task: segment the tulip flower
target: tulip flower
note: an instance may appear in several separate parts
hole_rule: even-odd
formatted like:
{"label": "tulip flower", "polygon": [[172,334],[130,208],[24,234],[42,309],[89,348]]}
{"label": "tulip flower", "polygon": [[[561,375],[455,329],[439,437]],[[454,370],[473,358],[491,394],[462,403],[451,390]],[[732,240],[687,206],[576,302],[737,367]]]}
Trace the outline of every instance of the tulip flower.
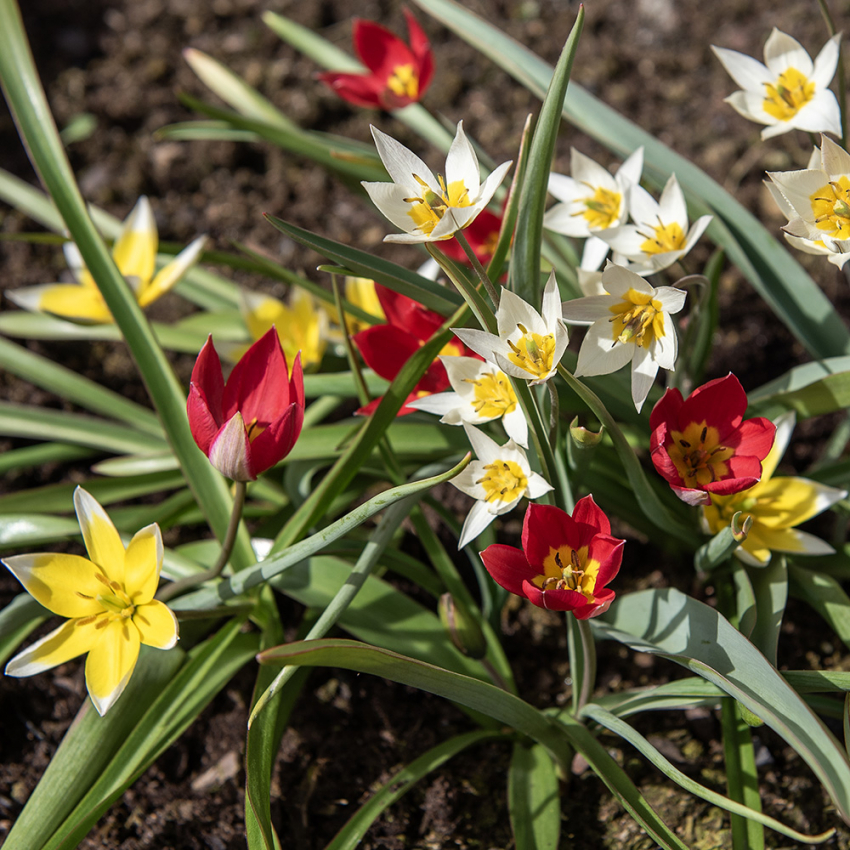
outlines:
{"label": "tulip flower", "polygon": [[788,445],[795,422],[795,416],[792,410],[775,420],[776,434],[773,446],[762,464],[762,479],[751,488],[729,495],[710,494],[711,504],[703,507],[702,525],[707,533],[715,534],[729,526],[735,513],[741,511],[745,514],[741,521],[752,518],[752,525],[746,538],[734,553],[739,559],[753,566],[765,566],[770,560],[772,551],[810,555],[830,554],[835,551],[828,543],[809,533],[798,530],[797,526],[820,513],[847,496],[848,492],[800,477],[773,476],[779,461]]}
{"label": "tulip flower", "polygon": [[598,237],[598,233],[624,224],[628,216],[628,199],[631,186],[639,184],[643,165],[643,148],[640,147],[628,157],[613,176],[601,166],[575,149],[571,149],[571,176],[554,173],[549,175],[548,190],[559,202],[547,211],[544,217],[544,227],[557,233],[579,238],[586,238],[581,264],[582,269],[590,271],[598,269],[609,251],[609,245]]}
{"label": "tulip flower", "polygon": [[609,374],[632,362],[632,398],[639,412],[660,367],[670,370],[674,369],[678,346],[676,331],[670,316],[683,308],[686,296],[684,291],[666,286],[654,288],[636,273],[609,262],[600,280],[605,294],[576,299],[563,304],[564,319],[568,324],[591,325],[581,345],[575,377]]}
{"label": "tulip flower", "polygon": [[[242,317],[253,340],[258,341],[272,326],[276,328],[287,362],[293,362],[300,352],[302,368],[308,369],[319,366],[327,347],[328,333],[328,314],[310,293],[297,287],[290,295],[289,304],[271,296],[243,289],[240,294],[240,309]],[[221,352],[228,361],[235,362],[245,354],[250,346],[243,344],[224,344]]]}
{"label": "tulip flower", "polygon": [[508,377],[489,363],[473,358],[460,356],[440,357],[445,368],[453,392],[442,392],[429,395],[409,402],[408,407],[442,416],[440,422],[452,425],[470,424],[475,425],[501,418],[507,435],[523,448],[527,448],[528,425]]}
{"label": "tulip flower", "polygon": [[106,512],[90,494],[78,486],[74,494],[74,505],[89,558],[61,553],[43,553],[6,557],[2,561],[34,598],[53,613],[69,619],[59,627],[11,659],[6,666],[5,675],[23,677],[40,673],[87,653],[85,672],[86,686],[97,712],[103,716],[121,695],[134,670],[141,644],[161,649],[171,649],[176,643],[179,631],[176,619],[168,606],[154,598],[162,565],[163,548],[159,527],[154,523],[137,532],[126,547]]}
{"label": "tulip flower", "polygon": [[353,39],[356,53],[369,72],[361,74],[334,72],[321,73],[318,77],[348,102],[359,106],[379,108],[391,111],[420,101],[432,80],[434,65],[433,56],[427,38],[414,17],[408,10],[404,10],[409,36],[409,46],[387,29],[371,21],[355,19],[353,27]]}
{"label": "tulip flower", "polygon": [[[444,321],[442,316],[427,309],[412,299],[375,283],[375,290],[382,310],[388,320],[386,324],[375,325],[357,333],[352,338],[367,365],[385,380],[392,381],[412,355],[437,331]],[[438,356],[428,368],[409,396],[397,415],[405,415],[413,412],[414,408],[408,406],[409,401],[443,391],[450,386],[445,367]],[[472,354],[459,340],[453,339],[439,353],[446,357]],[[382,398],[377,398],[356,412],[362,415],[370,415],[377,407]]]}
{"label": "tulip flower", "polygon": [[763,140],[796,129],[808,132],[829,132],[841,136],[840,108],[837,99],[828,87],[836,71],[839,54],[840,33],[829,39],[813,62],[806,50],[792,37],[774,28],[765,45],[765,64],[737,51],[712,46],[712,50],[741,89],[725,99],[738,113],[752,121],[767,125],[761,134]]}
{"label": "tulip flower", "polygon": [[615,598],[615,592],[606,586],[619,572],[625,541],[611,536],[609,520],[589,495],[577,502],[572,516],[557,507],[533,504],[528,507],[523,524],[522,549],[500,544],[491,545],[481,553],[485,567],[496,582],[510,592],[527,599],[539,607],[559,611],[571,611],[577,619],[584,620],[604,613]]}
{"label": "tulip flower", "polygon": [[283,459],[292,449],[301,431],[305,401],[300,356],[296,356],[290,379],[286,360],[276,330],[273,326],[260,340],[253,344],[235,366],[225,384],[220,361],[210,336],[202,349],[193,369],[187,406],[190,428],[195,441],[214,467],[226,477],[238,482],[254,481],[258,475]]}
{"label": "tulip flower", "polygon": [[453,485],[476,500],[462,527],[458,548],[461,549],[477,537],[496,517],[512,510],[522,498],[537,499],[554,488],[537,473],[532,471],[525,452],[511,439],[502,447],[478,429],[465,424],[464,429],[477,456],[461,473],[450,481]]}
{"label": "tulip flower", "polygon": [[362,182],[363,186],[380,212],[405,233],[385,235],[384,242],[417,243],[447,240],[468,226],[485,209],[510,168],[511,162],[501,164],[481,184],[479,164],[474,149],[463,131],[463,122],[459,122],[454,140],[447,155],[445,176],[435,177],[429,168],[418,156],[391,137],[372,127],[372,132],[379,155],[393,182]]}
{"label": "tulip flower", "polygon": [[614,250],[615,260],[641,276],[651,275],[672,265],[688,253],[700,238],[713,217],[709,215],[702,216],[689,226],[686,202],[675,175],[670,176],[657,203],[642,186],[632,185],[629,189],[629,213],[634,223],[610,228],[597,234]]}
{"label": "tulip flower", "polygon": [[522,299],[509,290],[503,290],[496,315],[498,334],[472,329],[453,329],[458,337],[471,349],[513,377],[529,381],[532,386],[543,383],[553,376],[568,344],[568,333],[561,316],[560,298],[553,271],[543,291],[542,315]]}
{"label": "tulip flower", "polygon": [[758,482],[762,474],[762,463],[772,447],[776,428],[771,421],[761,417],[743,420],[747,405],[747,396],[737,378],[731,373],[724,378],[713,380],[699,387],[684,401],[679,389],[668,389],[653,409],[650,418],[651,435],[650,442],[652,460],[657,470],[668,482],[678,497],[690,505],[711,505],[709,494],[728,495],[750,488]]}
{"label": "tulip flower", "polygon": [[[113,247],[112,256],[117,267],[133,291],[140,307],[146,307],[171,289],[197,260],[202,250],[207,237],[199,236],[155,275],[155,263],[158,245],[158,235],[155,221],[147,198],[142,196],[124,223]],[[77,282],[72,284],[54,283],[28,287],[8,292],[8,297],[16,304],[26,310],[51,314],[71,321],[89,324],[113,323],[113,318],[91,274],[85,266],[77,246],[69,241],[64,247],[67,262]]]}

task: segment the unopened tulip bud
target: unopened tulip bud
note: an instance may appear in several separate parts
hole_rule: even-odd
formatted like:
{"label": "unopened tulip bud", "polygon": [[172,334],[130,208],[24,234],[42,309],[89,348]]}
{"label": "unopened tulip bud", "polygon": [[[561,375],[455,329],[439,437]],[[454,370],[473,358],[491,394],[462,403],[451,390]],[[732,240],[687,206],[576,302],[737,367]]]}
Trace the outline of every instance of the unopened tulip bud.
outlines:
{"label": "unopened tulip bud", "polygon": [[597,432],[592,431],[578,424],[578,417],[575,417],[571,423],[570,428],[570,434],[576,447],[580,449],[589,449],[598,445],[601,441],[604,435],[604,427],[600,426],[600,430]]}
{"label": "unopened tulip bud", "polygon": [[446,629],[454,646],[467,657],[479,660],[485,657],[487,649],[484,635],[476,622],[463,606],[455,601],[450,593],[445,593],[440,597],[439,606],[439,614],[441,621]]}

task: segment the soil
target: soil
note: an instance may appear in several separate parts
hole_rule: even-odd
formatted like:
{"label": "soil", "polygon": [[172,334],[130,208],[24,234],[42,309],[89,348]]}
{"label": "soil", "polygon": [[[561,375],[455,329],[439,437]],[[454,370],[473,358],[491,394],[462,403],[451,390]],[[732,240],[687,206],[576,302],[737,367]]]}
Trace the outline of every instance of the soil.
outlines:
{"label": "soil", "polygon": [[[414,249],[382,245],[385,223],[365,209],[350,188],[311,164],[264,144],[156,142],[154,134],[161,126],[193,117],[177,100],[177,92],[209,97],[180,55],[190,45],[227,63],[300,125],[368,141],[370,121],[428,156],[414,137],[385,114],[351,108],[314,79],[315,65],[281,43],[260,20],[266,8],[288,15],[349,50],[351,15],[377,20],[403,33],[402,7],[389,0],[300,2],[242,0],[27,0],[24,16],[37,63],[60,128],[86,112],[97,121],[91,136],[68,147],[85,199],[123,218],[141,193],[151,197],[163,240],[184,242],[205,231],[216,248],[229,250],[232,239],[255,246],[318,282],[317,257],[284,238],[261,218],[263,211],[414,267],[422,260]],[[805,167],[808,139],[789,134],[762,144],[758,129],[721,102],[735,87],[709,51],[712,43],[758,56],[773,25],[795,36],[814,54],[827,38],[814,3],[717,0],[709,6],[690,0],[591,0],[573,78],[710,173],[772,228],[785,223],[761,184],[764,171]],[[348,672],[318,670],[309,677],[277,756],[273,784],[272,815],[284,848],[322,848],[363,801],[396,770],[452,734],[473,728],[467,716],[439,698]],[[242,751],[254,672],[249,666],[235,677],[184,736],[110,808],[81,847],[229,850],[244,847]],[[513,846],[506,804],[506,780],[511,748],[500,743],[479,745],[432,774],[377,821],[362,842],[365,849],[454,847],[499,850]],[[42,677],[4,680],[0,695],[0,837],[13,823],[85,697],[81,664],[74,662]],[[425,103],[453,123],[459,119],[496,162],[514,157],[525,116],[539,105],[515,83],[424,15],[416,12],[434,47],[438,69]],[[723,274],[721,328],[707,378],[734,368],[746,388],[754,388],[807,357],[734,270]],[[549,613],[512,603],[504,615],[505,642],[524,698],[539,706],[561,705],[570,697],[563,622]],[[803,762],[768,729],[757,732],[765,810],[804,832],[840,829],[828,846],[850,847],[850,836]],[[649,847],[651,842],[609,796],[593,773],[576,763],[563,788],[562,848]],[[728,819],[717,809],[681,793],[614,737],[604,742],[686,844],[695,848],[730,846]],[[682,769],[717,791],[725,790],[718,724],[713,712],[701,711],[637,718],[635,722]],[[469,5],[554,64],[579,7],[561,0],[466,0]],[[144,391],[119,346],[29,342],[29,346],[141,401]],[[790,603],[779,656],[791,668],[846,666],[846,648],[823,627],[805,632],[806,611]],[[630,539],[621,589],[672,585],[700,594],[690,566]],[[56,280],[65,264],[56,247],[4,241],[2,288],[14,288]],[[601,691],[660,681],[679,674],[668,663],[607,644],[600,648]],[[0,135],[6,169],[36,182],[10,118],[0,114]],[[30,470],[1,482],[4,492],[76,477],[80,469],[58,466]],[[556,169],[567,174],[571,144],[608,166],[611,155],[566,126],[557,149]],[[847,281],[833,265],[807,262],[827,295],[847,315]],[[3,395],[10,400],[62,408],[64,401],[3,374]],[[831,422],[811,422],[792,459],[802,469]],[[175,294],[155,306],[153,316],[167,320],[186,311]],[[3,211],[4,232],[33,231],[32,223],[14,211]],[[233,279],[282,297],[282,285],[234,273]],[[3,605],[19,588],[6,574],[0,576]],[[177,356],[175,369],[187,381],[193,360]],[[294,632],[300,613],[295,604],[282,602]],[[788,840],[767,832],[769,847],[790,847]],[[695,267],[708,258],[707,244],[692,255]]]}

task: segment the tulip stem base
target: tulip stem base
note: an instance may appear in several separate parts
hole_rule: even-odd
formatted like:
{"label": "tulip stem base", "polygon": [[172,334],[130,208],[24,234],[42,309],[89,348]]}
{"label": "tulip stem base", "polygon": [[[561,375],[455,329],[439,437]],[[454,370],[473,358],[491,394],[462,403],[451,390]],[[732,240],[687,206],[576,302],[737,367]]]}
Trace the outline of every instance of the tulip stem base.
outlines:
{"label": "tulip stem base", "polygon": [[232,512],[222,545],[222,550],[215,564],[207,571],[180,579],[161,588],[155,597],[161,601],[166,601],[183,593],[187,590],[219,576],[230,559],[236,540],[245,502],[247,489],[247,483],[243,481],[235,481],[234,486]]}
{"label": "tulip stem base", "polygon": [[495,308],[499,308],[500,298],[497,288],[490,279],[486,271],[461,230],[458,230],[454,235],[458,242],[465,252],[481,282],[486,290]]}
{"label": "tulip stem base", "polygon": [[573,708],[574,716],[578,717],[582,709],[589,701],[595,684],[596,674],[596,654],[594,638],[588,621],[578,619],[570,612],[566,612],[570,662],[570,673],[573,683]]}

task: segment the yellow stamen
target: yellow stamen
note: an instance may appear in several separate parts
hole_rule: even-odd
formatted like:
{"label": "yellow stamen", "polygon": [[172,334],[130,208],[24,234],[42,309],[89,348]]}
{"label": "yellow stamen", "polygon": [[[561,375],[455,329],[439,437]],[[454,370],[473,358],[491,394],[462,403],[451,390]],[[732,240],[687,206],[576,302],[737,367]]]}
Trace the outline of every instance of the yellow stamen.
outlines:
{"label": "yellow stamen", "polygon": [[566,589],[579,591],[591,602],[594,598],[595,586],[600,565],[596,560],[588,560],[588,551],[586,546],[576,551],[566,544],[558,548],[550,547],[549,555],[543,561],[543,573],[533,579],[533,583],[543,590]]}
{"label": "yellow stamen", "polygon": [[619,217],[622,200],[622,194],[597,186],[593,195],[580,199],[585,206],[585,210],[579,214],[583,216],[591,229],[598,230],[608,229],[613,226]]}
{"label": "yellow stamen", "polygon": [[642,233],[646,238],[639,248],[642,252],[649,255],[655,255],[683,249],[687,237],[679,224],[674,222],[665,226],[659,217],[659,222],[657,226],[650,226],[650,233]]}
{"label": "yellow stamen", "polygon": [[708,425],[704,421],[690,423],[683,432],[671,431],[672,442],[668,448],[668,453],[687,487],[702,486],[722,479],[730,473],[727,462],[734,454],[734,449],[720,445],[718,430]]}
{"label": "yellow stamen", "polygon": [[780,74],[775,84],[765,83],[766,95],[762,105],[765,112],[780,121],[787,121],[794,117],[805,104],[813,99],[815,92],[815,84],[807,79],[801,72],[794,68],[789,68]]}
{"label": "yellow stamen", "polygon": [[850,179],[843,175],[836,181],[832,181],[816,191],[810,197],[813,214],[817,228],[824,231],[831,237],[837,239],[850,239]]}
{"label": "yellow stamen", "polygon": [[418,230],[425,234],[430,234],[449,208],[460,208],[472,206],[467,188],[462,180],[454,181],[447,185],[444,178],[440,175],[438,179],[440,187],[440,194],[435,193],[418,175],[413,175],[414,179],[423,187],[422,197],[414,197],[403,199],[412,205],[408,213],[415,223]]}
{"label": "yellow stamen", "polygon": [[485,491],[485,502],[512,502],[522,497],[528,487],[528,480],[521,467],[514,461],[499,460],[484,466],[485,475],[475,483],[482,484]]}
{"label": "yellow stamen", "polygon": [[417,73],[412,64],[394,66],[392,73],[387,79],[387,87],[395,94],[400,97],[406,97],[412,100],[418,99],[419,91],[419,78]]}
{"label": "yellow stamen", "polygon": [[503,372],[493,372],[481,373],[477,379],[465,379],[466,383],[474,384],[474,394],[473,409],[484,419],[493,419],[501,417],[514,411],[517,405],[517,399],[512,387]]}
{"label": "yellow stamen", "polygon": [[608,309],[615,315],[609,320],[612,324],[612,339],[621,343],[633,342],[647,349],[652,341],[665,336],[662,303],[652,298],[651,293],[644,293],[631,288],[625,295],[625,300]]}
{"label": "yellow stamen", "polygon": [[517,325],[522,335],[517,341],[506,340],[511,352],[508,356],[510,361],[539,380],[549,374],[553,368],[555,341],[554,334],[543,335],[529,332],[523,325]]}

